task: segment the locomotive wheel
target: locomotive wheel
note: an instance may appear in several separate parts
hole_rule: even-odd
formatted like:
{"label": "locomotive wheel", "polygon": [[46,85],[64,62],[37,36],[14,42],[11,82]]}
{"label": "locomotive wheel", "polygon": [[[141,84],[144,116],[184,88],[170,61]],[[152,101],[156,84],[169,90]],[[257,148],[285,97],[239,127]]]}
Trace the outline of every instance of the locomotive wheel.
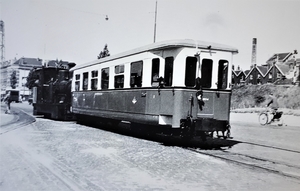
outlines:
{"label": "locomotive wheel", "polygon": [[268,121],[268,117],[267,113],[261,113],[259,116],[259,123],[262,125],[266,125]]}

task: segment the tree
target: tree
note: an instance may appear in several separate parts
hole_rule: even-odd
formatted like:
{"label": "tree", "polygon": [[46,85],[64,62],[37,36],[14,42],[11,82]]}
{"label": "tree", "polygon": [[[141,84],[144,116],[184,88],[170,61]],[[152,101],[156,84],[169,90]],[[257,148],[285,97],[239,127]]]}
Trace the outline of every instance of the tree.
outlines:
{"label": "tree", "polygon": [[33,88],[36,84],[35,83],[38,78],[38,76],[34,75],[35,68],[34,68],[32,69],[31,69],[27,77],[27,80],[25,85],[28,89],[32,89],[32,86]]}
{"label": "tree", "polygon": [[11,75],[10,80],[10,84],[12,89],[15,89],[17,86],[17,80],[16,71],[14,70]]}
{"label": "tree", "polygon": [[109,49],[108,51],[107,44],[105,44],[103,51],[101,51],[97,57],[99,59],[109,56],[110,56]]}

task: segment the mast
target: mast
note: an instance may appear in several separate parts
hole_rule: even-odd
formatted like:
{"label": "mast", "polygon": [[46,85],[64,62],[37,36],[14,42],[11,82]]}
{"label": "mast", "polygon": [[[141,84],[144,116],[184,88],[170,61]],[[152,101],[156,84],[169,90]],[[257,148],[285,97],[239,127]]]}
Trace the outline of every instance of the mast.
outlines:
{"label": "mast", "polygon": [[156,40],[156,27],[157,13],[157,2],[156,0],[155,12],[155,16],[154,29],[154,44]]}

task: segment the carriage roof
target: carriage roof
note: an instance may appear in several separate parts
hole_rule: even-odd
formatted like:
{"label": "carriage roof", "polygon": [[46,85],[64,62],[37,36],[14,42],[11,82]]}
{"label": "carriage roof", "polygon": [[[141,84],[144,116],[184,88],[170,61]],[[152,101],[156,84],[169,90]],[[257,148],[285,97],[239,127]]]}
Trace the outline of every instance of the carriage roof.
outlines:
{"label": "carriage roof", "polygon": [[238,53],[237,49],[233,47],[221,44],[213,43],[209,42],[199,41],[190,39],[187,39],[183,40],[172,40],[159,42],[148,45],[128,51],[111,56],[110,56],[103,58],[87,63],[75,66],[75,67],[70,70],[74,70],[102,63],[113,60],[132,55],[149,51],[153,51],[166,49],[173,48],[187,47],[194,48],[202,49],[217,50],[230,52],[234,53]]}

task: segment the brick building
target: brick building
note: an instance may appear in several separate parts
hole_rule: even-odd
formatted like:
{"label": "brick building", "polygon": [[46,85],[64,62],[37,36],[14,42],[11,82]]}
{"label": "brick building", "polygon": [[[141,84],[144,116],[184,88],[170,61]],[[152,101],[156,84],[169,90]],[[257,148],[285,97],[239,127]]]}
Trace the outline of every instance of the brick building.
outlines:
{"label": "brick building", "polygon": [[300,64],[300,58],[296,58],[297,51],[293,52],[295,53],[290,52],[286,53],[279,53],[275,54],[267,60],[265,64],[258,66],[255,64],[251,66],[249,70],[241,71],[238,66],[238,70],[233,70],[232,75],[232,85],[247,84],[263,84],[267,83],[284,84],[299,84]]}

